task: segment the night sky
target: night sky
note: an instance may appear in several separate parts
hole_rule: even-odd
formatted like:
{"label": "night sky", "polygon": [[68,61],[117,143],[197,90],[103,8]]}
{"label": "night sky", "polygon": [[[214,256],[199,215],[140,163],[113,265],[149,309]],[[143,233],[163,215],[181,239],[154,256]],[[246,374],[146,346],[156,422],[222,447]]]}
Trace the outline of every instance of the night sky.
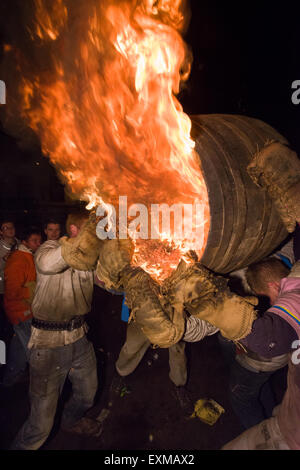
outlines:
{"label": "night sky", "polygon": [[[300,47],[299,8],[296,2],[257,2],[253,1],[229,2],[210,0],[194,0],[190,2],[192,16],[185,40],[191,46],[194,59],[190,78],[178,97],[187,114],[230,113],[247,115],[267,122],[288,138],[293,148],[300,154],[300,105],[292,104],[292,82],[300,79]],[[4,129],[0,127],[0,153],[1,157],[0,184],[0,206],[1,216],[11,214],[20,220],[25,221],[30,217],[35,222],[42,214],[44,218],[56,212],[63,213],[64,191],[53,168],[37,147],[25,151],[19,148],[15,139],[7,135]],[[24,20],[20,15],[20,0],[1,0],[0,13],[0,39],[2,44],[18,35],[18,28],[24,28]]]}

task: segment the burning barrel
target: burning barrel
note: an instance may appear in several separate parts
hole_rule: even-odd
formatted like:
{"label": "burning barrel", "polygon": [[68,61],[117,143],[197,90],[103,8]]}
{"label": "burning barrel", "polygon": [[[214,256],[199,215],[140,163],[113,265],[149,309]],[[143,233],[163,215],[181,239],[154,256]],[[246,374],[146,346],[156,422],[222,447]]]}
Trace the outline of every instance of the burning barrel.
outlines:
{"label": "burning barrel", "polygon": [[267,142],[274,141],[287,145],[287,140],[271,127],[262,121],[240,115],[199,115],[191,116],[192,124],[192,136],[196,143],[196,150],[201,161],[201,165],[208,192],[210,211],[210,227],[206,246],[200,262],[217,273],[227,273],[246,266],[270,254],[284,239],[288,233],[281,220],[274,204],[266,192],[254,184],[247,171],[247,167],[255,153],[262,149]]}

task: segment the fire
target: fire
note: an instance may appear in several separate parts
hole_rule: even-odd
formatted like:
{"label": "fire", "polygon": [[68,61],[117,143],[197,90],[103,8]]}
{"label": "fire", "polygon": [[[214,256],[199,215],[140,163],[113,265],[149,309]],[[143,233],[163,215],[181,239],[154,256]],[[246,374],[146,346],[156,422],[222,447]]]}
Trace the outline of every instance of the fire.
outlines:
{"label": "fire", "polygon": [[[179,92],[181,82],[187,80],[191,65],[191,55],[180,34],[186,26],[186,2],[182,0],[84,0],[76,2],[57,0],[50,2],[35,0],[35,12],[31,30],[32,46],[48,57],[47,69],[34,67],[25,59],[22,64],[23,79],[20,90],[22,116],[40,138],[43,152],[48,155],[73,197],[87,201],[89,207],[116,203],[120,195],[126,195],[130,204],[139,203],[148,207],[152,204],[200,204],[204,207],[201,225],[203,232],[203,248],[196,250],[200,258],[204,250],[209,228],[209,215],[207,191],[190,134],[192,124],[175,95]],[[136,240],[135,263],[147,269],[155,278],[162,279],[174,269],[185,252],[192,248],[186,240],[174,241],[172,234],[167,240],[161,232],[161,242],[157,241],[155,246],[148,240]]]}
{"label": "fire", "polygon": [[146,244],[145,241],[136,240],[135,245],[135,251],[133,257],[133,265],[140,266],[152,276],[156,281],[160,282],[166,279],[178,265],[179,261],[183,258],[188,265],[193,260],[185,255],[189,251],[183,242],[177,243],[171,239],[165,239],[163,237],[159,240],[148,240]]}
{"label": "fire", "polygon": [[[63,0],[43,0],[35,0],[35,24],[34,28],[30,31],[32,39],[35,40],[38,38],[43,41],[51,40],[55,41],[59,35],[67,20],[68,12]],[[44,7],[46,3],[47,7]]]}

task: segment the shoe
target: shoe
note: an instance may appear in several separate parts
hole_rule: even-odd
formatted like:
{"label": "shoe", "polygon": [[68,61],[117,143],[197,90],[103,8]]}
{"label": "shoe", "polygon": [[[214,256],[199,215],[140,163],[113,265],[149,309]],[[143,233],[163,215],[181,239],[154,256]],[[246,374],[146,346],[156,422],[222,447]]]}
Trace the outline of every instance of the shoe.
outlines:
{"label": "shoe", "polygon": [[67,433],[85,436],[92,437],[99,437],[103,430],[103,424],[93,419],[85,417],[83,417],[74,425],[70,427],[61,427],[62,431]]}
{"label": "shoe", "polygon": [[193,414],[194,410],[193,402],[192,401],[187,390],[184,386],[174,386],[174,394],[180,406],[186,415],[190,416]]}

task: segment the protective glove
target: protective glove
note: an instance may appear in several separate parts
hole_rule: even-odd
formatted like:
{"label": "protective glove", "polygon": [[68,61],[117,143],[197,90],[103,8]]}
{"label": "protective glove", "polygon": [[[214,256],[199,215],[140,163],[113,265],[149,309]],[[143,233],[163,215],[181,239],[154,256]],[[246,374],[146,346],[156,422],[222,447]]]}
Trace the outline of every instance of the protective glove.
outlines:
{"label": "protective glove", "polygon": [[31,305],[34,297],[36,286],[36,281],[30,281],[26,283],[25,283],[24,287],[27,287],[29,291],[29,298],[23,300],[30,305]]}
{"label": "protective glove", "polygon": [[196,342],[202,340],[204,337],[212,335],[220,330],[206,321],[191,315],[186,320],[185,334],[182,339],[187,342]]}
{"label": "protective glove", "polygon": [[223,336],[232,340],[238,340],[250,333],[252,324],[256,316],[253,305],[258,303],[256,298],[242,298],[230,292],[227,286],[227,280],[221,276],[217,276],[199,263],[195,263],[191,265],[179,265],[177,270],[165,282],[163,288],[166,297],[173,306],[178,306],[183,305],[186,311],[198,318],[206,321],[220,330]]}
{"label": "protective glove", "polygon": [[181,309],[185,309],[186,306],[197,305],[198,300],[201,305],[212,298],[217,292],[226,290],[227,286],[227,280],[221,276],[216,276],[205,267],[199,263],[187,264],[182,260],[175,271],[163,282],[162,291],[166,299],[174,308]]}
{"label": "protective glove", "polygon": [[96,272],[97,278],[104,283],[106,289],[111,289],[125,292],[126,296],[126,303],[131,311],[131,315],[129,321],[135,321],[141,328],[145,335],[153,345],[158,346],[163,348],[167,348],[178,342],[182,337],[184,332],[185,320],[182,312],[175,312],[170,305],[164,306],[164,300],[160,293],[160,286],[141,268],[137,268],[130,265],[134,250],[134,246],[130,239],[120,240],[106,240],[101,247]]}
{"label": "protective glove", "polygon": [[185,328],[185,317],[182,311],[173,308],[170,304],[166,304],[164,298],[161,294],[159,285],[143,269],[126,266],[121,273],[121,281],[126,293],[126,303],[131,310],[131,316],[129,321],[136,321],[145,335],[153,345],[163,348],[168,348],[177,343],[182,339]]}
{"label": "protective glove", "polygon": [[276,208],[288,232],[294,232],[296,221],[300,221],[300,161],[297,154],[284,145],[279,142],[270,142],[255,155],[247,168],[248,173],[256,185],[265,189],[270,197],[274,202]]}
{"label": "protective glove", "polygon": [[256,318],[256,313],[254,307],[257,303],[257,299],[246,297],[244,298],[227,291],[211,297],[211,299],[207,299],[201,306],[201,300],[195,304],[186,306],[187,310],[196,317],[206,321],[220,329],[221,334],[228,339],[234,341],[238,341],[248,335],[251,331],[253,322]]}
{"label": "protective glove", "polygon": [[102,243],[99,254],[99,257],[96,269],[97,278],[104,283],[106,289],[118,290],[122,290],[121,279],[121,273],[124,268],[130,264],[134,250],[133,242],[129,239],[122,240],[116,239],[112,240],[106,240]]}
{"label": "protective glove", "polygon": [[90,271],[95,269],[100,247],[103,242],[96,236],[96,229],[97,221],[95,213],[91,213],[88,220],[81,229],[78,235],[74,238],[62,237],[59,241],[61,245],[61,253],[64,260],[73,269],[85,271]]}

